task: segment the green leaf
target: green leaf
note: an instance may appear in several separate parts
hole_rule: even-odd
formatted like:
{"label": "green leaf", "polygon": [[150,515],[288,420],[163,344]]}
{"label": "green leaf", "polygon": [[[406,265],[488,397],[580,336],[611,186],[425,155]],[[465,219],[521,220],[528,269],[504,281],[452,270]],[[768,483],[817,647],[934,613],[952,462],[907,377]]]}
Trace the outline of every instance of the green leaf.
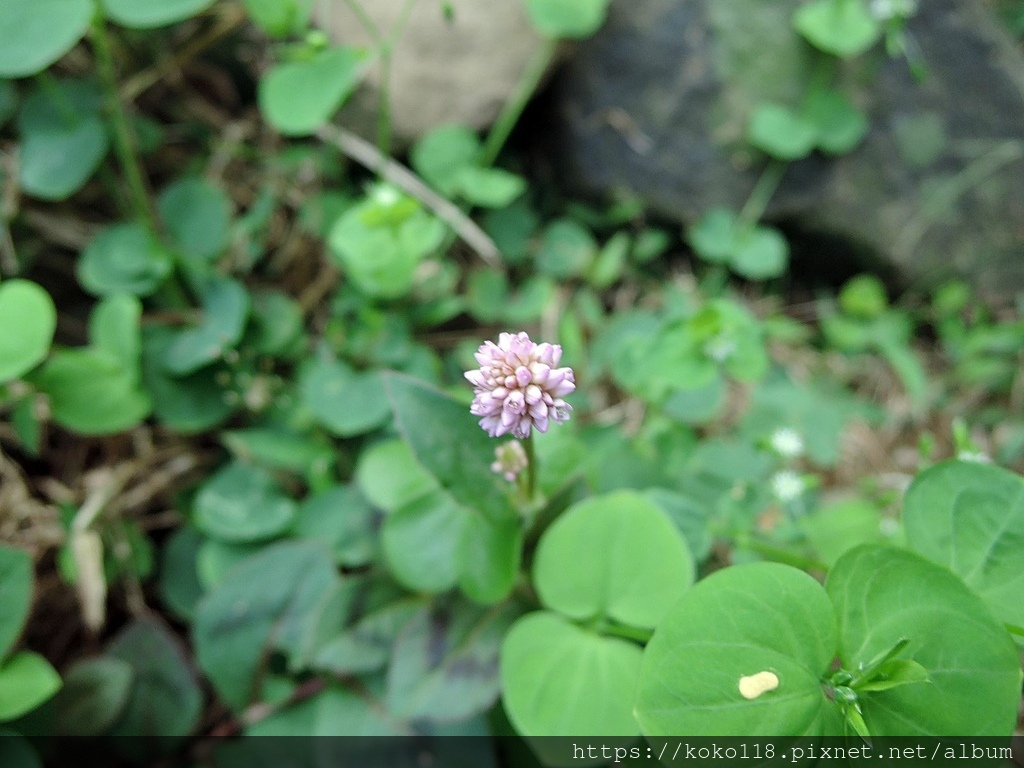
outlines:
{"label": "green leaf", "polygon": [[800,520],[800,527],[806,534],[819,558],[827,565],[831,566],[848,550],[865,543],[880,543],[882,539],[880,514],[875,505],[863,499],[855,499],[828,505],[817,510],[812,515]]}
{"label": "green leaf", "polygon": [[325,472],[335,464],[335,450],[327,441],[311,439],[308,435],[298,433],[282,428],[254,428],[221,432],[221,441],[235,457],[243,461],[257,464],[271,469],[287,471],[306,475]]}
{"label": "green leaf", "polygon": [[570,219],[561,219],[549,225],[546,229],[536,258],[537,268],[541,273],[557,278],[569,278],[583,276],[591,266],[597,254],[598,246],[590,232],[580,224]]}
{"label": "green leaf", "polygon": [[209,283],[203,302],[203,320],[198,326],[180,332],[166,352],[165,365],[168,371],[179,375],[191,373],[219,359],[241,339],[250,310],[250,297],[243,285],[232,279],[218,277]]}
{"label": "green leaf", "polygon": [[903,520],[910,548],[934,562],[947,567],[959,576],[984,599],[992,611],[1004,621],[1019,626],[1024,625],[1024,478],[999,467],[972,462],[950,461],[936,465],[919,474],[904,497]]}
{"label": "green leaf", "polygon": [[17,78],[37,74],[56,61],[79,42],[88,29],[94,13],[93,0],[9,0],[0,4],[0,77]]}
{"label": "green leaf", "polygon": [[366,52],[352,48],[337,47],[324,49],[307,59],[276,64],[260,79],[258,95],[260,108],[268,122],[281,133],[291,136],[310,135],[325,124],[354,90],[363,75]]}
{"label": "green leaf", "polygon": [[775,229],[758,225],[737,234],[730,265],[733,271],[749,280],[763,280],[777,277],[785,273],[789,258],[789,247],[784,237]]}
{"label": "green leaf", "polygon": [[455,181],[456,188],[461,196],[474,205],[489,208],[502,208],[510,204],[526,191],[526,182],[522,177],[498,168],[485,168],[470,166],[462,169],[457,175]]}
{"label": "green leaf", "polygon": [[205,368],[185,377],[175,377],[166,370],[164,362],[168,351],[177,337],[177,332],[165,326],[149,325],[144,329],[143,342],[143,377],[146,389],[152,396],[155,416],[163,423],[172,429],[182,433],[191,433],[204,431],[224,421],[234,409],[227,397],[227,392],[217,382],[215,368]]}
{"label": "green leaf", "polygon": [[72,736],[97,736],[108,730],[122,714],[128,702],[134,678],[134,670],[129,663],[110,656],[98,656],[76,663],[66,674],[63,687],[54,700],[55,716],[60,733]]}
{"label": "green leaf", "polygon": [[373,509],[355,486],[335,486],[309,497],[300,504],[292,530],[294,537],[321,541],[330,546],[338,564],[349,567],[356,567],[368,564],[373,559],[376,548],[376,522]]}
{"label": "green leaf", "polygon": [[153,758],[171,751],[198,726],[203,711],[204,697],[196,672],[181,640],[155,617],[134,620],[110,642],[106,650],[109,655],[130,665],[134,673],[130,694],[124,712],[115,725],[111,733],[120,750],[128,755]]}
{"label": "green leaf", "polygon": [[444,238],[445,228],[441,221],[417,207],[398,222],[377,221],[380,214],[387,215],[377,201],[369,199],[344,213],[331,230],[328,240],[332,253],[358,288],[371,296],[387,299],[398,298],[408,293],[413,286],[416,269],[425,257],[440,246]]}
{"label": "green leaf", "polygon": [[383,668],[392,655],[393,645],[400,631],[420,610],[421,600],[403,600],[369,612],[344,632],[323,644],[316,654],[312,665],[317,669],[324,669],[339,675],[372,672]]}
{"label": "green leaf", "polygon": [[56,308],[48,293],[37,284],[27,280],[15,279],[0,284],[0,328],[18,329],[17,333],[0,334],[0,383],[22,376],[44,360],[49,351],[56,327]]}
{"label": "green leaf", "polygon": [[458,125],[436,127],[420,139],[411,150],[410,157],[413,168],[429,183],[447,197],[454,197],[459,190],[461,173],[468,168],[475,166],[481,149],[480,140],[474,132],[466,127]]}
{"label": "green leaf", "polygon": [[4,608],[0,615],[0,662],[6,657],[20,636],[28,616],[31,605],[33,590],[33,562],[28,552],[5,545],[0,545],[0,603]]}
{"label": "green leaf", "polygon": [[[822,735],[826,721],[828,704],[819,681],[834,658],[837,641],[833,610],[824,589],[810,576],[793,568],[773,563],[754,563],[719,570],[690,589],[661,622],[645,650],[636,708],[639,724],[646,736],[666,736],[690,733],[712,736]],[[741,680],[766,672],[776,675],[778,686],[750,698],[740,691]]]}
{"label": "green leaf", "polygon": [[952,736],[964,733],[980,736],[1010,736],[1016,722],[1022,677],[1019,657],[1013,641],[982,601],[949,571],[905,550],[866,544],[845,554],[830,572],[825,585],[839,624],[839,655],[848,670],[879,655],[903,638],[910,640],[902,656],[923,666],[931,682],[903,685],[865,697],[862,711],[871,736]]}
{"label": "green leaf", "polygon": [[283,542],[269,547],[235,568],[224,581],[200,603],[193,631],[197,659],[222,699],[235,710],[243,709],[251,700],[262,660],[275,646],[280,647],[283,635],[289,627],[300,627],[308,622],[337,581],[334,563],[326,549],[311,542]]}
{"label": "green leaf", "polygon": [[313,4],[312,0],[243,0],[244,5],[251,19],[257,24],[268,34],[275,37],[286,37],[300,33],[308,23],[311,9]]}
{"label": "green leaf", "polygon": [[14,83],[8,80],[0,79],[0,129],[15,115],[18,105],[18,91]]}
{"label": "green leaf", "polygon": [[470,509],[478,510],[495,521],[515,517],[504,481],[491,471],[496,443],[476,423],[467,406],[423,383],[401,374],[389,373],[385,375],[385,384],[395,415],[398,428],[411,447],[417,460],[456,501]]}
{"label": "green leaf", "polygon": [[225,467],[204,483],[195,499],[194,521],[198,528],[208,535],[226,542],[250,542],[268,539],[280,534],[291,525],[296,512],[296,503],[286,496],[271,474],[265,470],[237,462]]}
{"label": "green leaf", "polygon": [[512,590],[519,573],[523,544],[523,535],[520,521],[516,518],[493,521],[478,515],[467,515],[458,549],[459,585],[463,592],[473,601],[484,604],[494,604],[506,598]]}
{"label": "green leaf", "polygon": [[124,368],[120,360],[104,350],[94,349],[72,349],[55,352],[33,379],[36,386],[48,396],[52,415],[55,421],[72,431],[88,435],[99,435],[120,432],[137,425],[150,413],[152,406],[148,395],[137,387],[137,374]]}
{"label": "green leaf", "polygon": [[81,80],[63,80],[55,83],[51,91],[41,88],[32,92],[24,101],[18,115],[18,127],[21,140],[19,174],[22,189],[30,195],[47,200],[63,200],[81,188],[96,170],[106,154],[109,146],[108,136],[99,112],[101,95],[93,82]]}
{"label": "green leaf", "polygon": [[513,607],[505,605],[490,609],[476,608],[458,604],[446,604],[423,609],[404,625],[396,640],[388,673],[386,703],[389,712],[404,719],[450,722],[464,719],[487,710],[498,697],[500,688],[498,671],[499,653],[502,640],[516,614]]}
{"label": "green leaf", "polygon": [[82,254],[76,270],[77,278],[84,288],[94,295],[100,296],[123,292],[141,296],[148,296],[155,292],[169,275],[173,266],[172,257],[141,224],[123,224],[109,227],[103,230],[92,239]]}
{"label": "green leaf", "polygon": [[304,366],[300,374],[299,385],[302,400],[318,422],[333,434],[342,437],[350,437],[372,431],[384,425],[390,417],[390,408],[384,388],[381,371],[356,372],[344,362],[320,358]]}
{"label": "green leaf", "polygon": [[573,619],[584,621],[608,618],[636,627],[653,628],[693,582],[695,573],[692,557],[682,535],[660,508],[640,494],[629,491],[621,491],[578,502],[561,515],[544,535],[537,550],[534,571],[535,586],[543,604]]}
{"label": "green leaf", "polygon": [[198,579],[204,590],[209,590],[222,583],[230,572],[238,565],[261,550],[261,543],[230,543],[216,539],[204,538],[198,548],[195,565]]}
{"label": "green leaf", "polygon": [[134,296],[123,294],[115,294],[105,298],[93,309],[89,321],[89,336],[92,346],[105,352],[118,359],[125,371],[138,375],[141,355],[141,342],[140,325],[142,313],[142,303]]}
{"label": "green leaf", "polygon": [[831,154],[842,154],[852,151],[862,140],[868,131],[869,125],[866,116],[838,91],[819,89],[813,91],[808,95],[803,108],[804,118],[814,125],[817,134],[816,143],[821,150]]}
{"label": "green leaf", "polygon": [[727,208],[713,208],[705,213],[689,230],[688,241],[698,256],[708,262],[724,264],[730,261],[733,255],[738,232],[737,215]]}
{"label": "green leaf", "polygon": [[768,103],[758,107],[752,116],[748,128],[748,139],[751,144],[777,159],[791,161],[803,158],[811,152],[815,145],[815,126],[796,113],[779,104]]}
{"label": "green leaf", "polygon": [[158,589],[162,602],[176,616],[191,622],[194,618],[196,606],[205,592],[197,571],[197,558],[203,538],[194,528],[183,526],[174,531],[164,544],[159,574]]}
{"label": "green leaf", "polygon": [[531,22],[542,35],[553,38],[582,38],[590,36],[602,26],[606,16],[609,0],[526,0],[526,6]]}
{"label": "green leaf", "polygon": [[502,646],[500,664],[504,706],[517,732],[527,736],[637,736],[639,729],[632,710],[641,665],[641,648],[635,644],[615,638],[602,637],[575,626],[557,614],[545,611],[532,613],[518,620],[507,635]]}
{"label": "green leaf", "polygon": [[298,303],[286,294],[278,291],[259,291],[252,294],[254,330],[253,346],[260,354],[274,356],[292,356],[303,347],[304,320],[302,310]]}
{"label": "green leaf", "polygon": [[132,28],[145,29],[164,26],[182,21],[196,15],[212,5],[216,0],[101,0],[106,12],[111,19],[124,26]]}
{"label": "green leaf", "polygon": [[437,488],[437,483],[432,476],[418,464],[412,450],[405,441],[394,439],[376,443],[361,453],[356,470],[356,480],[361,491],[374,505],[388,512],[393,512],[430,493]]}
{"label": "green leaf", "polygon": [[437,491],[413,501],[396,510],[384,522],[381,534],[383,551],[390,572],[400,584],[418,592],[441,593],[455,586],[458,576],[457,548],[469,513],[444,493]]}
{"label": "green leaf", "polygon": [[227,244],[231,217],[231,200],[222,190],[203,179],[197,178],[183,178],[173,183],[163,190],[157,202],[158,210],[171,241],[182,254],[200,261],[209,261],[219,254]]}
{"label": "green leaf", "polygon": [[823,51],[844,58],[848,58],[861,54],[873,46],[880,33],[878,25],[861,0],[815,0],[798,8],[793,15],[794,26],[811,44]]}
{"label": "green leaf", "polygon": [[41,655],[31,652],[23,651],[16,654],[0,666],[0,722],[12,720],[30,712],[53,696],[61,688],[61,677]]}

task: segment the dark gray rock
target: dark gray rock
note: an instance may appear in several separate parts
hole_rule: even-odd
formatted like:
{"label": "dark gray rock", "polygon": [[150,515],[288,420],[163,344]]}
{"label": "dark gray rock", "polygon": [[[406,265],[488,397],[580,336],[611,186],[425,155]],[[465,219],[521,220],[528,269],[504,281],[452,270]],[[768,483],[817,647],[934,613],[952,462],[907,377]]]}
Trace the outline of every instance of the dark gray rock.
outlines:
{"label": "dark gray rock", "polygon": [[[1024,286],[1024,58],[981,0],[925,0],[909,28],[926,70],[926,78],[917,81],[903,59],[888,59],[881,47],[839,67],[841,89],[870,114],[871,131],[856,151],[838,158],[815,155],[790,166],[767,217],[843,238],[859,252],[880,257],[907,283],[930,283],[954,272],[967,276],[983,291],[1005,297]],[[659,213],[688,223],[714,205],[740,206],[752,188],[763,161],[745,145],[744,130],[751,110],[768,99],[796,106],[818,56],[792,30],[789,21],[797,0],[613,0],[608,23],[595,37],[581,44],[556,81],[552,133],[564,178],[578,191],[606,194],[618,188],[634,191]]]}

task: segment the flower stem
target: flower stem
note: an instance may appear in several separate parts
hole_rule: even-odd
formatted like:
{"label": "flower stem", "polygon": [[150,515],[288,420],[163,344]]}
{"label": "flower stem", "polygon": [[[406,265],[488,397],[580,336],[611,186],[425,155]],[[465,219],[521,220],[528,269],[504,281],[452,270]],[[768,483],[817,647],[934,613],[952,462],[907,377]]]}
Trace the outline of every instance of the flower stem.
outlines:
{"label": "flower stem", "polygon": [[108,116],[113,130],[114,148],[128,187],[131,203],[137,216],[155,235],[158,231],[157,219],[136,151],[134,138],[125,109],[120,97],[110,41],[102,11],[98,8],[93,21],[91,36],[98,69],[106,92]]}
{"label": "flower stem", "polygon": [[498,156],[557,53],[559,42],[555,39],[548,39],[530,61],[517,84],[514,92],[505,104],[488,134],[479,159],[480,164],[485,167],[492,165]]}
{"label": "flower stem", "polygon": [[761,219],[770,201],[778,187],[789,163],[776,160],[772,160],[765,168],[746,202],[738,215],[739,225],[742,230],[751,227]]}
{"label": "flower stem", "polygon": [[536,456],[532,433],[522,440],[527,458],[526,481],[526,496],[527,504],[531,503],[535,494],[537,474],[536,467]]}

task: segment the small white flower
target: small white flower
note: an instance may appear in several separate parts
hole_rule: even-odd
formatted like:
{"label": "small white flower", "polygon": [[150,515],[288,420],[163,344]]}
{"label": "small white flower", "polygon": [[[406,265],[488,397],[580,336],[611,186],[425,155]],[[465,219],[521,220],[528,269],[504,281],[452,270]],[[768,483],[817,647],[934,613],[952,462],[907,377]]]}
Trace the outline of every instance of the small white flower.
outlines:
{"label": "small white flower", "polygon": [[896,535],[899,530],[899,524],[896,519],[889,517],[884,517],[879,524],[879,530],[882,535],[888,538]]}
{"label": "small white flower", "polygon": [[771,448],[782,457],[791,459],[796,458],[802,455],[804,451],[804,443],[800,433],[794,429],[787,427],[776,429],[772,434],[770,440]]}
{"label": "small white flower", "polygon": [[798,473],[791,470],[784,470],[774,474],[771,479],[771,487],[773,493],[780,502],[789,502],[794,500],[801,496],[805,490],[805,481]]}
{"label": "small white flower", "polygon": [[992,459],[988,455],[981,451],[975,450],[960,450],[957,455],[957,459],[961,461],[986,464],[992,463]]}
{"label": "small white flower", "polygon": [[704,349],[706,355],[718,363],[723,363],[733,356],[736,350],[736,344],[734,340],[723,334],[720,334],[707,342]]}

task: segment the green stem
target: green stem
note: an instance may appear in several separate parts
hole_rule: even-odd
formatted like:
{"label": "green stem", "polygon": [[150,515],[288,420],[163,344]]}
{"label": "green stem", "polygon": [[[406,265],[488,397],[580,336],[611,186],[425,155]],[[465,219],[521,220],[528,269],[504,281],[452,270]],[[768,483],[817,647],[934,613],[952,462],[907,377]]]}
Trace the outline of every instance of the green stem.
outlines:
{"label": "green stem", "polygon": [[559,41],[552,39],[546,41],[541,49],[531,58],[512,95],[506,102],[487,136],[479,160],[480,164],[485,167],[492,165],[497,158],[518,121],[556,55]]}
{"label": "green stem", "polygon": [[387,38],[378,42],[378,54],[380,58],[380,70],[381,74],[378,113],[377,136],[377,149],[383,157],[389,157],[392,143],[393,126],[391,98],[392,59],[394,49],[406,28],[417,0],[406,0],[399,17]]}
{"label": "green stem", "polygon": [[536,456],[532,432],[523,442],[524,447],[527,459],[526,480],[526,500],[528,505],[532,503],[535,493],[537,473],[536,468]]}
{"label": "green stem", "polygon": [[1013,624],[1006,624],[1004,625],[1009,633],[1017,637],[1024,638],[1024,628]]}
{"label": "green stem", "polygon": [[778,187],[789,164],[777,160],[773,160],[768,163],[739,214],[738,219],[741,230],[751,227],[761,219],[770,201]]}
{"label": "green stem", "polygon": [[618,637],[644,644],[649,642],[653,634],[653,630],[648,630],[636,628],[616,623],[599,624],[598,630],[600,634]]}
{"label": "green stem", "polygon": [[373,43],[379,47],[384,43],[383,38],[378,28],[372,19],[366,12],[357,0],[345,0],[345,1]]}
{"label": "green stem", "polygon": [[131,201],[137,215],[154,233],[158,232],[157,219],[135,148],[135,142],[125,109],[119,97],[117,80],[110,41],[102,13],[98,8],[92,27],[92,40],[98,67],[106,93],[109,116],[113,130],[114,148],[128,186]]}
{"label": "green stem", "polygon": [[739,546],[751,550],[775,561],[793,566],[806,571],[815,570],[825,572],[829,570],[828,566],[821,562],[760,541],[749,535],[743,535],[735,539],[735,543]]}

